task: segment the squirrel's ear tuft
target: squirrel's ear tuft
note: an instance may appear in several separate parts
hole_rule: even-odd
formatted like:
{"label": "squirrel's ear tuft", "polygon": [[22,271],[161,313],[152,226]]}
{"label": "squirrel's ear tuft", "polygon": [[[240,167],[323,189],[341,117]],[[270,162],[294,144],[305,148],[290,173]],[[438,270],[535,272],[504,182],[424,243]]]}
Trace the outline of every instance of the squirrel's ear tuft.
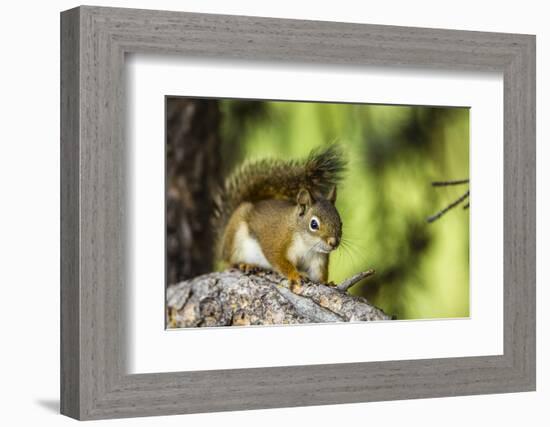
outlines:
{"label": "squirrel's ear tuft", "polygon": [[330,190],[327,196],[328,201],[332,203],[334,205],[336,200],[337,194],[337,190],[336,186],[333,186]]}
{"label": "squirrel's ear tuft", "polygon": [[311,206],[312,202],[312,198],[310,192],[306,189],[302,188],[298,193],[296,201],[300,208],[300,215],[304,214],[307,209]]}

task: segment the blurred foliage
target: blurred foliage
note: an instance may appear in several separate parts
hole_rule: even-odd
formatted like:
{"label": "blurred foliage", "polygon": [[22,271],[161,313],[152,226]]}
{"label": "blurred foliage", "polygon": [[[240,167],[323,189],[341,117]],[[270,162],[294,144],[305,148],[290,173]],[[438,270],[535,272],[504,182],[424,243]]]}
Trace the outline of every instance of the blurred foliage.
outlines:
{"label": "blurred foliage", "polygon": [[426,218],[443,208],[465,191],[465,186],[432,188],[431,181],[469,178],[469,109],[463,108],[315,103],[297,102],[223,100],[220,105],[222,113],[221,133],[224,173],[229,173],[234,166],[244,160],[269,157],[298,158],[306,156],[313,147],[337,141],[345,147],[349,162],[349,170],[339,190],[337,203],[343,222],[343,244],[331,256],[329,279],[337,282],[367,268],[375,268],[376,275],[355,286],[350,292],[363,296],[398,319],[469,317],[469,211],[459,206],[432,224],[426,223]]}

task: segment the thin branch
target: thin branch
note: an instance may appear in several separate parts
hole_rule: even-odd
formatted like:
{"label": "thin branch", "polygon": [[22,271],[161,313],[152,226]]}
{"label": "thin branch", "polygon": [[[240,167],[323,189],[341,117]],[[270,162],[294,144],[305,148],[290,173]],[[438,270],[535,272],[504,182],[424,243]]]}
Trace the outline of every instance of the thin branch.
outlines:
{"label": "thin branch", "polygon": [[464,201],[466,199],[469,197],[469,190],[468,190],[461,196],[459,198],[443,209],[435,214],[426,219],[428,223],[429,223],[433,222],[438,219],[442,216],[447,212]]}
{"label": "thin branch", "polygon": [[463,207],[464,210],[469,209],[470,205],[470,204],[468,201]]}
{"label": "thin branch", "polygon": [[375,274],[375,270],[373,269],[369,269],[369,270],[359,273],[343,281],[342,283],[337,286],[337,289],[343,292],[345,292],[354,285],[360,281]]}
{"label": "thin branch", "polygon": [[432,186],[436,187],[441,186],[447,186],[460,185],[467,184],[469,183],[469,179],[464,179],[462,180],[458,180],[442,181],[438,181],[432,182]]}

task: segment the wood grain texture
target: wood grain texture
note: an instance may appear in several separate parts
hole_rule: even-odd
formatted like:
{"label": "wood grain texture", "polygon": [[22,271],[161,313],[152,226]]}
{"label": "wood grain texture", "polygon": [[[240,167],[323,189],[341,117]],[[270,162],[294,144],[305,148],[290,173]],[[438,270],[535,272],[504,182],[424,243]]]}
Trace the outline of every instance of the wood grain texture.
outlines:
{"label": "wood grain texture", "polygon": [[[62,413],[80,419],[90,419],[252,409],[533,390],[535,386],[535,37],[526,35],[443,30],[124,9],[83,7],[62,13],[62,107],[61,177],[62,279],[62,370],[61,389]],[[174,54],[192,57],[290,62],[298,67],[309,62],[348,67],[382,65],[459,70],[501,71],[504,76],[504,261],[504,355],[495,356],[402,361],[128,375],[126,371],[125,291],[131,276],[126,255],[131,236],[127,233],[127,149],[124,133],[125,109],[124,55],[128,53]]]}
{"label": "wood grain texture", "polygon": [[60,217],[61,239],[60,245],[61,251],[61,264],[61,335],[60,339],[61,373],[60,381],[61,391],[61,412],[76,418],[80,412],[80,387],[79,376],[80,370],[79,343],[80,307],[78,303],[80,298],[79,279],[79,163],[79,104],[80,86],[79,77],[79,10],[71,10],[61,17],[61,77],[62,99],[60,115],[61,119],[60,164],[63,165],[61,172],[61,196]]}

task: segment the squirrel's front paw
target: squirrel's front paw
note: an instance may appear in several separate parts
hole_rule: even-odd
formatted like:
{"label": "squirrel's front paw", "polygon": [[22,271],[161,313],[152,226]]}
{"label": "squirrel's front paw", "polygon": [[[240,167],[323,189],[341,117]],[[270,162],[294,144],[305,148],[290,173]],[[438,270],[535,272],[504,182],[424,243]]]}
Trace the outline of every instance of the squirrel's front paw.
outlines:
{"label": "squirrel's front paw", "polygon": [[302,286],[302,282],[304,278],[298,273],[296,271],[296,273],[289,275],[288,279],[289,281],[289,287],[291,291],[297,294],[301,294],[303,288]]}

